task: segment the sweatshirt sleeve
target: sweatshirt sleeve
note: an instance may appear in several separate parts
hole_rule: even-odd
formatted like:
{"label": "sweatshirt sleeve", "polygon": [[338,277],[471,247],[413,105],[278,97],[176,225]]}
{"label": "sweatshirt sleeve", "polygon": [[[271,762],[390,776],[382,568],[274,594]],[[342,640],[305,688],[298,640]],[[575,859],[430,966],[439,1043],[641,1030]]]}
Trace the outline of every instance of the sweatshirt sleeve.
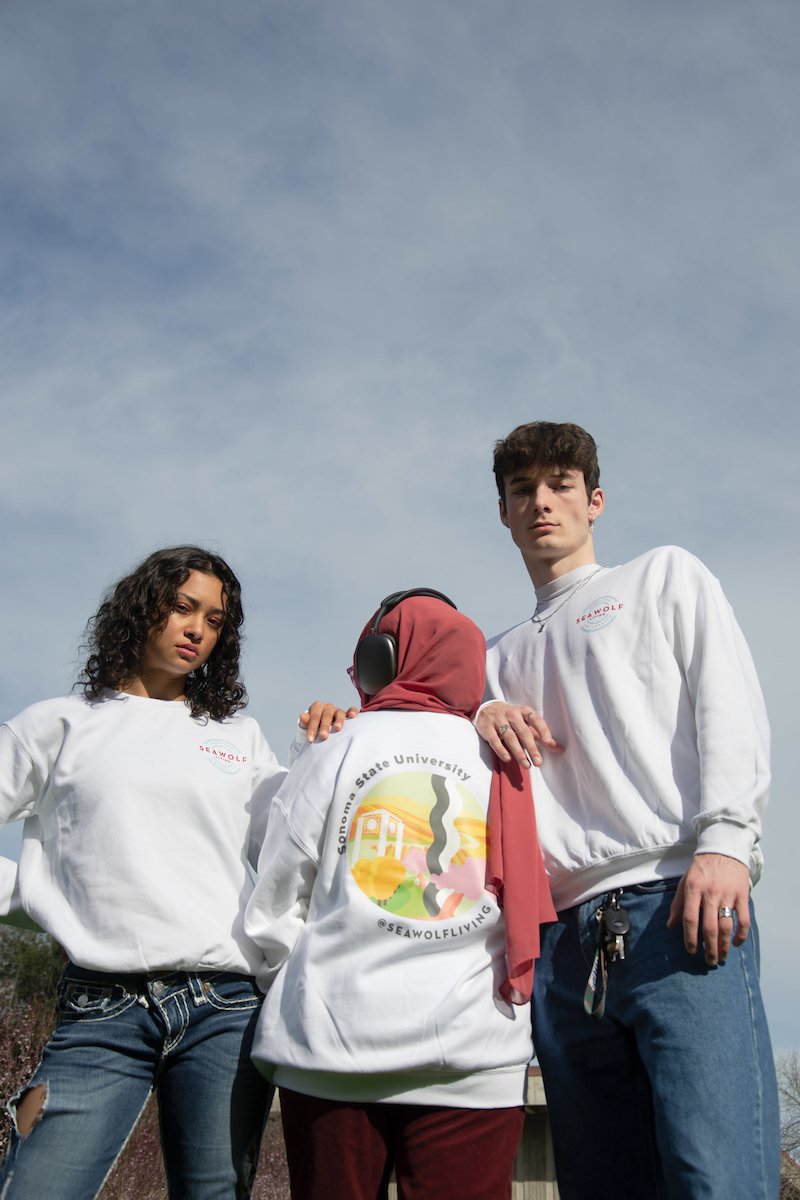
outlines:
{"label": "sweatshirt sleeve", "polygon": [[497,647],[500,637],[491,638],[487,645],[486,670],[486,682],[482,702],[475,715],[474,722],[484,706],[494,701],[505,699],[499,680],[499,674],[500,656]]}
{"label": "sweatshirt sleeve", "polygon": [[0,824],[31,815],[46,785],[46,774],[20,739],[7,723],[0,726]]}
{"label": "sweatshirt sleeve", "polygon": [[719,582],[693,556],[681,553],[681,569],[671,573],[665,628],[684,676],[693,706],[701,776],[700,807],[693,819],[698,853],[721,853],[752,867],[752,853],[760,838],[769,785],[769,729],[763,697],[749,649]]}
{"label": "sweatshirt sleeve", "polygon": [[18,864],[4,856],[0,856],[0,922],[9,924],[9,916],[19,909],[18,876]]}
{"label": "sweatshirt sleeve", "polygon": [[255,761],[253,775],[253,789],[250,805],[250,829],[248,851],[248,860],[251,866],[256,869],[264,841],[272,803],[287,774],[287,769],[280,765],[258,726],[256,726],[256,736]]}
{"label": "sweatshirt sleeve", "polygon": [[318,746],[309,745],[301,754],[272,803],[266,834],[258,863],[258,878],[245,913],[245,931],[264,953],[265,964],[257,974],[257,983],[265,992],[293,949],[305,922],[318,869],[328,809],[333,792],[333,782],[327,782],[330,773],[319,769],[319,758],[330,759],[335,744],[324,743]]}
{"label": "sweatshirt sleeve", "polygon": [[[42,771],[18,737],[6,723],[0,726],[0,825],[32,815],[46,782]],[[0,921],[5,924],[16,924],[35,928],[24,915],[21,905],[18,887],[18,863],[0,855]]]}
{"label": "sweatshirt sleeve", "polygon": [[13,860],[0,855],[0,924],[7,925],[42,933],[42,927],[29,917],[23,908],[19,888],[19,864]]}
{"label": "sweatshirt sleeve", "polygon": [[259,876],[245,913],[245,931],[263,952],[265,961],[256,976],[259,987],[266,992],[274,978],[289,956],[301,932],[306,919],[318,863],[294,837],[282,800],[279,796],[273,803],[266,838],[259,863]]}

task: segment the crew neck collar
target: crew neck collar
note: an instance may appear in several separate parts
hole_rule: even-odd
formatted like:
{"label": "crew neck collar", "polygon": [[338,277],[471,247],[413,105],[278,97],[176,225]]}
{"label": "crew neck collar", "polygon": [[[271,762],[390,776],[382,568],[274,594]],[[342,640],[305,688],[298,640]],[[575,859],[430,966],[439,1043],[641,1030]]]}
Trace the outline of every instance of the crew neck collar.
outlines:
{"label": "crew neck collar", "polygon": [[186,699],[167,700],[146,696],[142,696],[125,691],[113,689],[104,689],[103,696],[108,699],[119,700],[136,704],[159,705],[167,707],[179,709],[186,706]]}
{"label": "crew neck collar", "polygon": [[593,562],[576,567],[571,571],[535,589],[538,609],[563,596],[581,582],[591,576],[606,569],[597,563]]}

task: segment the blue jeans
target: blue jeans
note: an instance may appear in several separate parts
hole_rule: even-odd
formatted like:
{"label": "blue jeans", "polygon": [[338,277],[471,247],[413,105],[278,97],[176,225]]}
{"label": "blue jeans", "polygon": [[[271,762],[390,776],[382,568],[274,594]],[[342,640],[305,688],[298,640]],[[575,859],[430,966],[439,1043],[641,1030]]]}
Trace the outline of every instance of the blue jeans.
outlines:
{"label": "blue jeans", "polygon": [[582,1000],[595,950],[596,913],[601,897],[561,912],[557,923],[543,928],[541,959],[536,964],[534,988],[534,1041],[546,1089],[561,1200],[700,1200],[775,1200],[779,1193],[779,1126],[777,1088],[769,1036],[759,986],[758,934],[755,921],[745,945],[731,948],[726,964],[708,968],[701,952],[691,957],[684,948],[682,929],[667,930],[666,921],[678,879],[625,889],[621,902],[631,918],[625,959],[609,964],[606,1015],[598,1021],[585,1013]]}
{"label": "blue jeans", "polygon": [[[25,1091],[42,1084],[45,1094],[40,1116],[28,1133],[21,1136],[15,1127],[0,1178],[2,1200],[93,1200],[130,1135],[153,1089],[158,1093],[162,1141],[170,1196],[176,1200],[226,1200],[249,1196],[272,1090],[250,1062],[250,1049],[261,998],[252,978],[225,973],[114,976],[67,965],[58,988],[58,1024]],[[18,1096],[8,1106],[14,1118]]]}

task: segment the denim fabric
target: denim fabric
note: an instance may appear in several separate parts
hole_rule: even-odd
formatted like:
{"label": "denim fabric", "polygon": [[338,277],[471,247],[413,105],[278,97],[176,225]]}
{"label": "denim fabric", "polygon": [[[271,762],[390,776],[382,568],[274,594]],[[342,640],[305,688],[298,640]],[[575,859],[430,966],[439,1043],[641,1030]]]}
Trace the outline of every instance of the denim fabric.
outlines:
{"label": "denim fabric", "polygon": [[543,929],[542,952],[536,967],[534,991],[534,1040],[546,1089],[561,1200],[700,1200],[775,1200],[779,1190],[779,1127],[777,1090],[771,1047],[759,986],[758,934],[755,921],[745,945],[731,949],[725,965],[709,968],[700,953],[691,957],[684,948],[682,929],[667,930],[666,923],[677,879],[626,889],[621,900],[631,919],[624,960],[609,964],[606,1014],[598,1021],[585,1013],[582,1000],[595,950],[596,911],[602,896],[560,913],[558,922]]}
{"label": "denim fabric", "polygon": [[[272,1090],[250,1062],[250,1049],[261,998],[252,978],[228,973],[113,976],[68,965],[58,987],[58,1025],[27,1088],[42,1084],[46,1093],[41,1117],[24,1137],[15,1131],[0,1179],[1,1200],[24,1200],[45,1195],[49,1200],[90,1200],[95,1197],[131,1133],[153,1088],[158,1092],[162,1138],[170,1196],[182,1200],[225,1200],[249,1196]],[[18,1096],[9,1107],[13,1117]]]}

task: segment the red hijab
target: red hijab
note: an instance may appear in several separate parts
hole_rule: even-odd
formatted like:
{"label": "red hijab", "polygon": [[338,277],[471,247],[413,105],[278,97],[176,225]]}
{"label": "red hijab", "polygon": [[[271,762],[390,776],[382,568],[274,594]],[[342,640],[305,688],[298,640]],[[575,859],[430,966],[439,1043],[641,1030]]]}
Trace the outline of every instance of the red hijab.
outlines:
{"label": "red hijab", "polygon": [[[353,680],[361,698],[363,712],[389,709],[447,713],[471,720],[481,702],[485,684],[485,666],[486,646],[483,634],[471,620],[443,601],[428,596],[412,596],[391,609],[380,622],[379,632],[392,634],[397,646],[397,674],[394,680],[374,696],[369,698],[361,689],[354,669]],[[362,638],[372,630],[375,613],[362,632]]]}
{"label": "red hijab", "polygon": [[[362,693],[354,670],[353,679],[361,698],[363,711],[396,710],[446,713],[471,720],[481,702],[485,685],[485,639],[474,622],[441,600],[413,595],[389,611],[380,622],[379,632],[393,635],[397,645],[397,675],[393,681],[371,698]],[[499,989],[503,997],[514,1004],[524,1004],[531,998],[535,960],[540,948],[539,925],[556,919],[538,842],[529,771],[521,769],[516,763],[504,764],[495,756],[488,817],[487,889],[496,895],[505,917],[507,977]],[[363,630],[362,637],[372,630],[375,613]]]}

